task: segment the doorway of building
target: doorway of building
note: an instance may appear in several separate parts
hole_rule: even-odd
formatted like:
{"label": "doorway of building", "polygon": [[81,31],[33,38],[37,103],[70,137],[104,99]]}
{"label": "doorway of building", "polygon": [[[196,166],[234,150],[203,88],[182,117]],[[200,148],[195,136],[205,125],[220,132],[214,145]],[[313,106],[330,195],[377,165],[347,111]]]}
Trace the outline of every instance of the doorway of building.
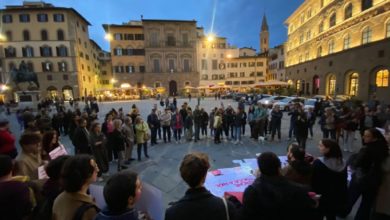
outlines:
{"label": "doorway of building", "polygon": [[172,96],[177,96],[177,82],[173,80],[169,82],[169,95]]}
{"label": "doorway of building", "polygon": [[318,75],[316,75],[313,77],[312,90],[312,95],[318,95],[319,93],[320,83],[320,79]]}

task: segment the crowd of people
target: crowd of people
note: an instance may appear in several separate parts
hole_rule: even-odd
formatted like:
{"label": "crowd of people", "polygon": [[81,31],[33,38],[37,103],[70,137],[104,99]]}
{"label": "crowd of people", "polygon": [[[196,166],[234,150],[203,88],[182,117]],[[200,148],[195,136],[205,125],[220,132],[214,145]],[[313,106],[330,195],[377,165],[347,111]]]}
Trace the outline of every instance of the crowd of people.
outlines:
{"label": "crowd of people", "polygon": [[[243,138],[248,123],[250,138],[262,142],[281,140],[281,125],[284,114],[276,104],[273,108],[258,103],[245,110],[245,101],[239,101],[236,110],[230,105],[225,107],[223,103],[209,112],[197,104],[193,111],[186,101],[179,110],[176,99],[171,103],[167,100],[161,105],[163,112],[156,103],[147,117],[143,119],[135,104],[127,114],[122,108],[112,109],[105,115],[103,124],[98,121],[99,107],[95,99],[87,101],[83,110],[75,102],[67,110],[62,103],[43,102],[38,106],[38,115],[28,108],[16,112],[16,118],[23,132],[19,139],[20,153],[15,146],[16,139],[9,130],[9,119],[2,117],[0,121],[0,207],[3,219],[119,219],[129,219],[150,218],[147,213],[140,213],[133,208],[142,191],[141,182],[137,174],[126,169],[136,160],[141,161],[143,156],[149,159],[148,144],[155,145],[174,141],[178,144],[191,141],[197,142],[209,137],[213,138],[215,144],[221,144],[223,139],[238,144],[244,144]],[[202,153],[190,153],[184,157],[180,167],[180,175],[190,188],[181,200],[174,203],[166,212],[165,219],[324,219],[334,219],[338,216],[347,216],[358,199],[362,197],[355,219],[389,219],[390,173],[389,145],[390,141],[390,105],[383,109],[381,105],[352,108],[345,106],[338,108],[326,107],[320,110],[318,105],[306,110],[299,104],[294,104],[290,112],[290,124],[288,137],[297,141],[287,147],[288,165],[282,168],[280,161],[274,153],[263,153],[258,157],[259,173],[254,183],[245,190],[242,203],[233,197],[222,199],[213,196],[204,186],[207,172],[210,167],[208,156]],[[89,185],[96,181],[103,181],[108,175],[110,162],[116,164],[117,173],[108,177],[103,194],[108,207],[100,211],[88,193]],[[324,135],[318,146],[321,157],[314,158],[305,152],[307,139],[313,137],[313,127],[318,123]],[[68,135],[74,147],[75,156],[62,156],[52,159],[49,153],[60,146],[59,137]],[[360,131],[363,147],[358,149],[355,135],[356,131]],[[345,161],[342,150],[355,153]],[[352,169],[352,176],[348,183],[347,167]],[[40,178],[41,167],[46,171],[47,177]],[[135,146],[137,150],[136,158],[132,157]]]}

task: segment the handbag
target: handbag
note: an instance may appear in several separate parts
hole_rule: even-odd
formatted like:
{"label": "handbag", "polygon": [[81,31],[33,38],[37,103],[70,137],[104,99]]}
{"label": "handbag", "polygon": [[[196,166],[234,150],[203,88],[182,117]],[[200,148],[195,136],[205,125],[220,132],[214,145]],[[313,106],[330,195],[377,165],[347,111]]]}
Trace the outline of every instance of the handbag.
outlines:
{"label": "handbag", "polygon": [[144,141],[146,141],[150,140],[150,137],[149,133],[145,132],[144,137]]}

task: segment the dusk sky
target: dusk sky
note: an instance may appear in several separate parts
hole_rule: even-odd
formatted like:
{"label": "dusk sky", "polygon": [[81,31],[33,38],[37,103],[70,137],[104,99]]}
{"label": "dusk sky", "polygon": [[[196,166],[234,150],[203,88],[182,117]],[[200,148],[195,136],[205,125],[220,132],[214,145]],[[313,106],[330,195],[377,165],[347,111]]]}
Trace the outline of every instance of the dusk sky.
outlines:
{"label": "dusk sky", "polygon": [[[252,47],[258,50],[259,46],[259,32],[262,18],[264,13],[266,14],[270,31],[270,41],[271,47],[281,44],[286,40],[286,28],[284,24],[285,20],[304,0],[239,0],[54,0],[46,0],[45,2],[61,7],[72,7],[85,17],[92,25],[89,29],[91,38],[97,42],[103,49],[108,50],[110,45],[104,39],[104,31],[101,24],[119,24],[132,20],[140,20],[142,14],[145,19],[164,19],[187,20],[196,20],[198,26],[204,27],[207,34],[212,29],[212,32],[219,36],[227,37],[230,44],[240,47]],[[0,7],[3,8],[7,5],[21,5],[23,1],[17,0],[1,0]]]}

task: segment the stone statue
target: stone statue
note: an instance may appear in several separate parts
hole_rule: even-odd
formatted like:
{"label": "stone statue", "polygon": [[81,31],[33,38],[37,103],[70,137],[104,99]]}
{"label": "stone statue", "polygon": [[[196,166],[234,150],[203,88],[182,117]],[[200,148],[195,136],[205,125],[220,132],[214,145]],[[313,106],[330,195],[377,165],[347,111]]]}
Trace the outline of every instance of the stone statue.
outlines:
{"label": "stone statue", "polygon": [[10,75],[12,80],[18,88],[19,88],[18,84],[22,82],[28,82],[31,86],[33,82],[37,86],[38,90],[40,86],[38,80],[37,74],[29,70],[26,63],[23,61],[22,61],[19,66],[19,70],[15,67],[10,71]]}

